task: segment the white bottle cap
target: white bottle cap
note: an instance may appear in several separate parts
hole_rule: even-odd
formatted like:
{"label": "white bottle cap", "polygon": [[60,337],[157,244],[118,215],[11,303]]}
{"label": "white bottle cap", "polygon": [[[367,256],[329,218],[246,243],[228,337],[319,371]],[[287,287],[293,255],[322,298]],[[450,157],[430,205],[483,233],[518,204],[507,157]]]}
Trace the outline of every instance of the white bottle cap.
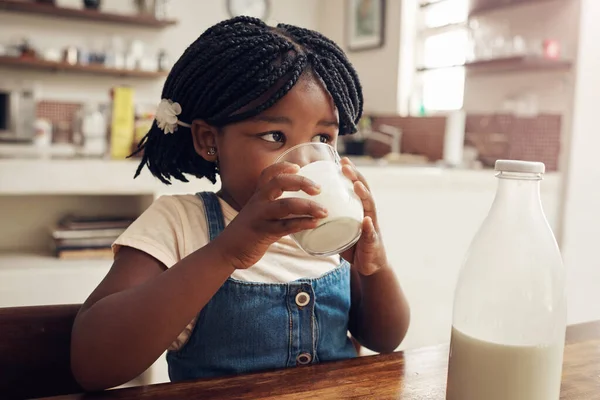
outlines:
{"label": "white bottle cap", "polygon": [[495,170],[501,172],[528,173],[532,173],[541,174],[545,173],[545,164],[541,162],[535,162],[515,160],[497,160],[495,164]]}

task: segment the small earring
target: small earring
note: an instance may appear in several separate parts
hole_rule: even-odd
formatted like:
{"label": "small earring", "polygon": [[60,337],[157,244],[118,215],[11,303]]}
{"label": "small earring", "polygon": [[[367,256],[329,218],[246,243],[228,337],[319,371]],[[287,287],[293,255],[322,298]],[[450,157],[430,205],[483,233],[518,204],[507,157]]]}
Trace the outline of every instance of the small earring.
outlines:
{"label": "small earring", "polygon": [[208,155],[213,156],[216,154],[216,149],[214,147],[210,147],[207,152]]}

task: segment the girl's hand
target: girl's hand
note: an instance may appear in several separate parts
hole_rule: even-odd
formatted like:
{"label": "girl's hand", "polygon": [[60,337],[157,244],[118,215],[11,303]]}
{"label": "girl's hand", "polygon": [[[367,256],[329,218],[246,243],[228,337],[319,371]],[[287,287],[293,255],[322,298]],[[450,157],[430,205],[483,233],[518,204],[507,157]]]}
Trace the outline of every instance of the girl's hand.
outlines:
{"label": "girl's hand", "polygon": [[373,274],[383,267],[387,265],[387,258],[382,240],[380,234],[375,203],[365,178],[360,174],[354,165],[347,157],[342,160],[342,170],[345,176],[349,178],[354,184],[354,189],[356,193],[362,201],[365,217],[362,224],[362,233],[361,237],[355,246],[340,255],[351,264],[362,275],[367,276]]}
{"label": "girl's hand", "polygon": [[302,176],[296,174],[299,169],[298,165],[287,163],[277,163],[265,169],[262,173],[255,193],[233,221],[215,240],[220,248],[225,260],[237,269],[245,269],[254,265],[263,257],[270,245],[287,235],[314,228],[318,225],[318,220],[327,216],[327,211],[319,204],[308,199],[292,198],[278,198],[286,191],[303,191],[311,196],[320,193],[320,188],[312,181]]}

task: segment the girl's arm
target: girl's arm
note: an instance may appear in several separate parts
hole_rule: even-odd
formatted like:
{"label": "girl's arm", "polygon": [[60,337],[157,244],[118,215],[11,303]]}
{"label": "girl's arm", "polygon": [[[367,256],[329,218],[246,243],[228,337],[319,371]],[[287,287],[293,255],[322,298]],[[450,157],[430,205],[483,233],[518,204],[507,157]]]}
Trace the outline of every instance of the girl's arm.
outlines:
{"label": "girl's arm", "polygon": [[86,390],[98,390],[120,385],[136,377],[148,368],[168,347],[212,297],[234,271],[230,263],[223,259],[214,242],[191,254],[168,270],[158,261],[144,252],[123,246],[117,254],[110,272],[83,305],[74,322],[71,347],[71,360],[73,375]]}
{"label": "girl's arm", "polygon": [[[227,228],[213,241],[189,255],[169,269],[148,254],[128,247],[121,248],[109,273],[84,304],[74,322],[71,347],[71,362],[74,376],[85,389],[98,390],[123,384],[145,371],[169,346],[209,301],[235,269],[248,268],[260,260],[270,246],[284,236],[317,226],[319,219],[328,215],[319,204],[306,199],[294,198],[279,199],[281,192],[302,190],[311,195],[317,194],[319,190],[312,181],[295,174],[299,166],[285,163],[278,163],[266,169],[261,176],[257,191]],[[305,215],[313,218],[289,218],[298,215]]]}
{"label": "girl's arm", "polygon": [[350,333],[358,340],[360,344],[374,351],[384,353],[394,351],[405,337],[410,321],[410,312],[407,300],[388,262],[387,257],[380,233],[375,202],[365,179],[347,157],[342,162],[344,174],[354,182],[354,190],[362,201],[365,217],[363,221],[361,237],[355,246],[341,255],[352,264],[351,286],[352,302],[350,314]]}
{"label": "girl's arm", "polygon": [[385,353],[393,352],[399,345],[406,335],[410,321],[410,309],[406,298],[399,284],[393,271],[389,266],[385,265],[372,275],[363,276],[353,268],[351,274],[352,307],[350,317],[350,333],[358,340],[360,344],[376,352]]}

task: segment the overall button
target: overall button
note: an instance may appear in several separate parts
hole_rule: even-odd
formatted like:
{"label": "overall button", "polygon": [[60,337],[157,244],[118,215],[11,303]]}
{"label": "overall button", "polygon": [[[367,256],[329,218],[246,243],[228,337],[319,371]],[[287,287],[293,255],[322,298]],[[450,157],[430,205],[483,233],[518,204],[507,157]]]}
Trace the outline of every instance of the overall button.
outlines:
{"label": "overall button", "polygon": [[297,364],[303,365],[307,365],[308,364],[312,361],[312,357],[311,354],[307,353],[301,353],[301,354],[297,356]]}
{"label": "overall button", "polygon": [[303,307],[309,304],[310,300],[310,296],[308,293],[304,292],[299,292],[301,293],[298,293],[295,299],[296,304],[300,307]]}

